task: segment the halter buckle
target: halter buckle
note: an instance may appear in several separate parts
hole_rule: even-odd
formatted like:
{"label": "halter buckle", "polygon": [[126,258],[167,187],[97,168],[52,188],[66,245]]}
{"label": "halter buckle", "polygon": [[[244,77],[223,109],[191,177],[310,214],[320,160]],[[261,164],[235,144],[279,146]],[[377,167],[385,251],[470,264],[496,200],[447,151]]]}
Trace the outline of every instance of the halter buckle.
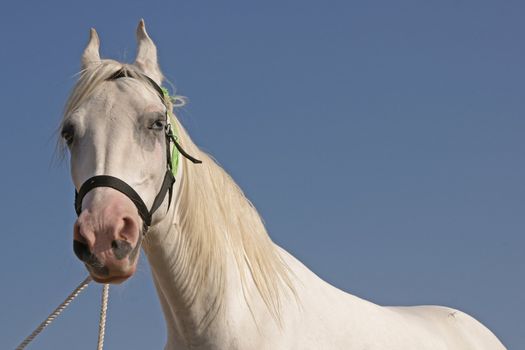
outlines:
{"label": "halter buckle", "polygon": [[168,122],[165,128],[165,133],[168,138],[169,139],[174,142],[177,142],[177,136],[173,133],[173,129],[171,124],[169,123]]}

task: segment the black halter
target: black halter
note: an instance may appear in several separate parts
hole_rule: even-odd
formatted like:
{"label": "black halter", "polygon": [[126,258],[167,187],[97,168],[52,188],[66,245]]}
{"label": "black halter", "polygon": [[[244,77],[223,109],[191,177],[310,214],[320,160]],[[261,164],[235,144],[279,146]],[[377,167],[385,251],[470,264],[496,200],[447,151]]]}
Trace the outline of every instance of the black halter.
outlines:
{"label": "black halter", "polygon": [[186,153],[177,140],[173,133],[172,127],[169,122],[169,107],[165,100],[170,97],[166,95],[162,88],[153,80],[144,74],[122,68],[107,79],[109,81],[125,77],[133,78],[133,75],[145,78],[158,93],[163,103],[166,107],[166,125],[165,130],[166,142],[167,164],[165,175],[160,189],[154,200],[150,211],[140,196],[134,189],[121,179],[108,175],[99,175],[91,177],[83,183],[78,192],[75,192],[75,200],[74,204],[77,215],[80,215],[82,208],[82,201],[85,195],[91,190],[97,187],[110,187],[126,195],[135,205],[144,224],[144,235],[151,224],[153,214],[161,205],[167,193],[169,194],[168,199],[168,210],[171,203],[173,188],[175,182],[175,178],[172,167],[170,147],[171,141],[176,146],[177,151],[193,163],[202,163],[202,162]]}

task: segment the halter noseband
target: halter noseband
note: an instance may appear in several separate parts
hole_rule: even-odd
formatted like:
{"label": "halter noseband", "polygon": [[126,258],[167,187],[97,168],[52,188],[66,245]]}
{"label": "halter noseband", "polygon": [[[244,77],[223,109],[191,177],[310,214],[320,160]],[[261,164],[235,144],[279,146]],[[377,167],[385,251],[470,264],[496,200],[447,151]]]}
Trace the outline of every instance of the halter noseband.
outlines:
{"label": "halter noseband", "polygon": [[[161,205],[167,193],[169,194],[168,199],[168,211],[171,202],[175,177],[177,171],[178,157],[178,152],[195,164],[202,162],[188,154],[181,146],[173,132],[172,126],[170,123],[170,109],[167,101],[170,97],[166,90],[162,89],[156,82],[149,77],[141,73],[133,72],[135,74],[143,78],[150,83],[153,88],[157,91],[163,103],[166,107],[166,124],[165,131],[167,162],[166,170],[161,187],[149,211],[141,196],[134,189],[121,179],[108,175],[97,175],[90,178],[83,183],[78,192],[75,191],[75,199],[74,204],[77,215],[80,215],[82,208],[82,201],[86,194],[93,189],[99,187],[110,187],[126,195],[135,205],[144,224],[144,234],[146,234],[148,228],[151,224],[153,214]],[[126,69],[122,68],[106,79],[110,81],[126,77],[133,78]],[[171,142],[176,146],[171,155],[170,148]]]}

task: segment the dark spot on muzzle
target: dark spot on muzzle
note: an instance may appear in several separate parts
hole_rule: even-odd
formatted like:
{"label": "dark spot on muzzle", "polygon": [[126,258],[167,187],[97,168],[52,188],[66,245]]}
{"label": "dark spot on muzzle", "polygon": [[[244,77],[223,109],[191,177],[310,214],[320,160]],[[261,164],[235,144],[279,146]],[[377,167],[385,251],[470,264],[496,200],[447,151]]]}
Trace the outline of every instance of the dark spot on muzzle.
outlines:
{"label": "dark spot on muzzle", "polygon": [[104,276],[109,274],[109,269],[101,263],[95,255],[89,251],[89,247],[86,244],[76,240],[73,240],[73,246],[74,252],[77,257],[86,264],[87,267],[92,269],[96,274],[100,275],[104,275]]}
{"label": "dark spot on muzzle", "polygon": [[102,266],[102,265],[95,255],[91,253],[87,244],[81,242],[74,239],[73,243],[73,247],[75,255],[82,261],[87,264],[92,265],[98,266]]}
{"label": "dark spot on muzzle", "polygon": [[111,244],[112,249],[115,257],[117,260],[121,260],[127,257],[128,255],[133,249],[132,245],[128,242],[124,240],[113,240]]}
{"label": "dark spot on muzzle", "polygon": [[86,263],[86,265],[99,269],[104,267],[104,265],[99,261],[95,255],[89,251],[89,247],[86,244],[76,240],[73,240],[73,252],[74,250],[76,256],[82,261]]}

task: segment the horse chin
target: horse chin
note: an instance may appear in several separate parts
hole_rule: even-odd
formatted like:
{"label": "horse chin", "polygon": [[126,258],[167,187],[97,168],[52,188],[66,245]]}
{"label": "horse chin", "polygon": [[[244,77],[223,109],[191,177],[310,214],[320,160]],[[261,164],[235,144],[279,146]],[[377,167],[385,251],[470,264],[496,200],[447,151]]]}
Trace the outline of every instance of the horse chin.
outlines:
{"label": "horse chin", "polygon": [[136,269],[136,265],[132,265],[127,271],[121,271],[113,273],[106,275],[100,275],[93,271],[92,269],[88,268],[91,277],[95,282],[105,284],[120,284],[124,282],[134,275]]}
{"label": "horse chin", "polygon": [[131,273],[130,275],[105,277],[99,277],[92,275],[91,276],[91,277],[95,282],[103,284],[120,284],[124,282],[133,275]]}

